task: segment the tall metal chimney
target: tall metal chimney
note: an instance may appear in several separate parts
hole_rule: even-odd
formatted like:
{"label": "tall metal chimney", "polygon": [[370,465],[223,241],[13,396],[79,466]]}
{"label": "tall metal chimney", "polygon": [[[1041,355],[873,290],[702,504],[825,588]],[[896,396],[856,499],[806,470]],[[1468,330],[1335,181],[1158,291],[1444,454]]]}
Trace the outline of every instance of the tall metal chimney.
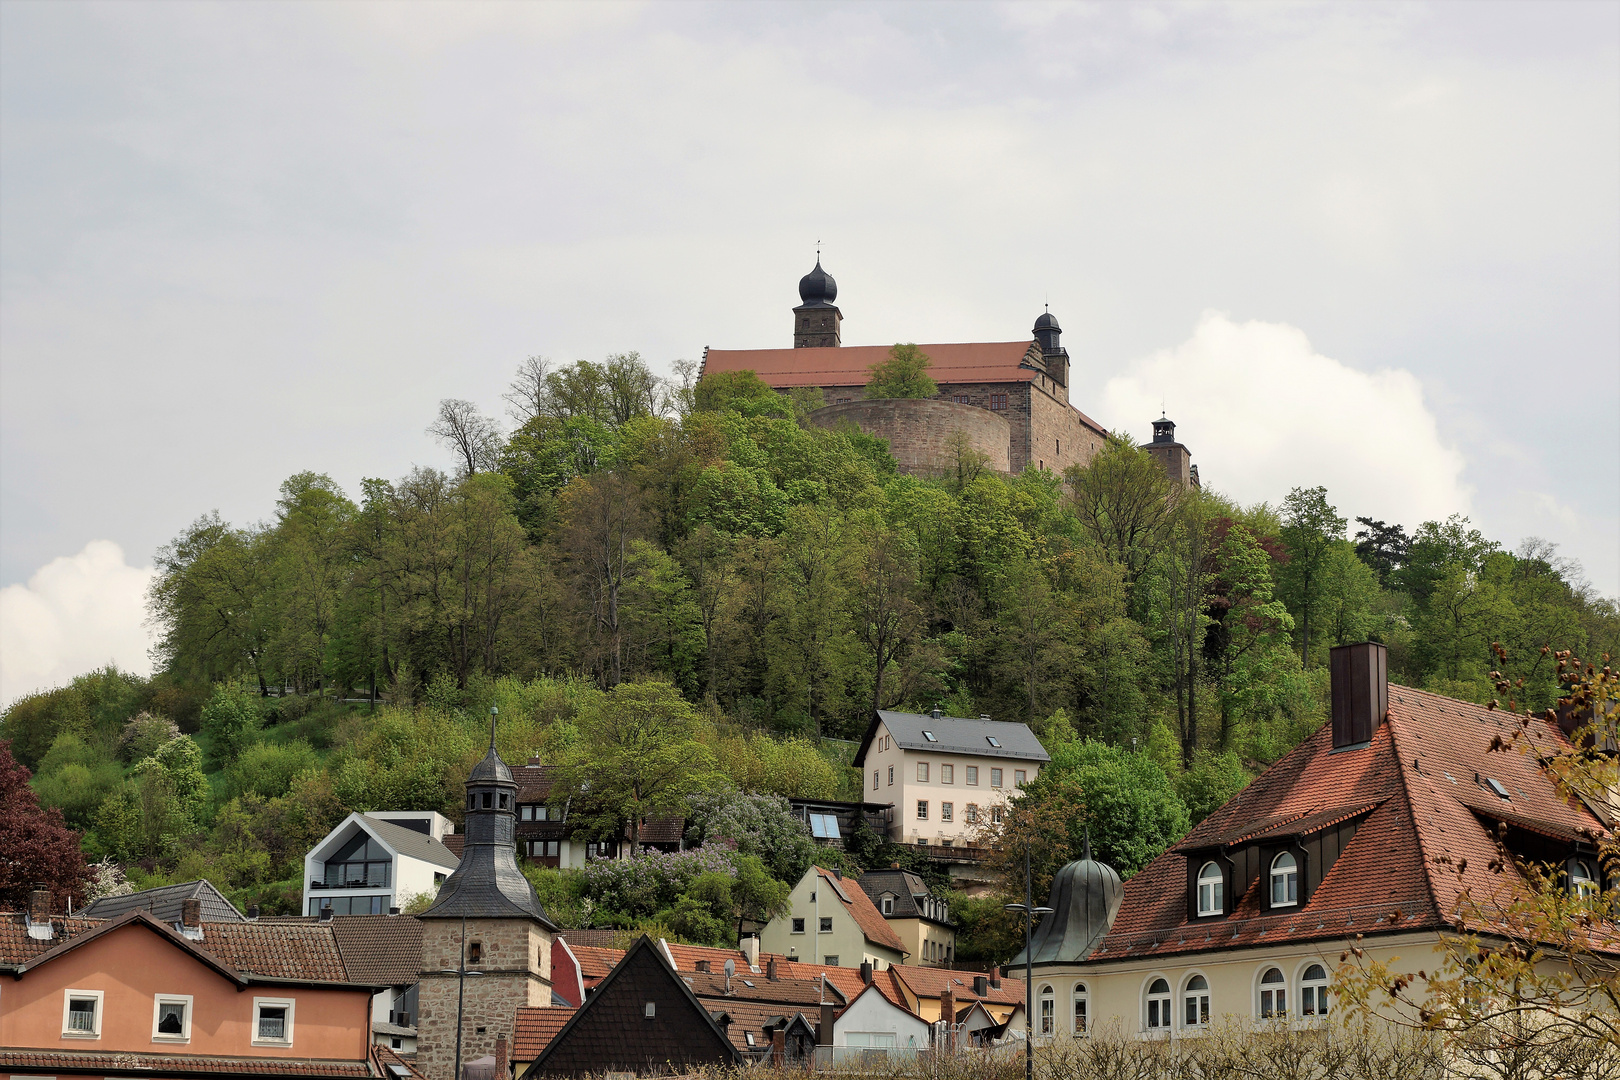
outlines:
{"label": "tall metal chimney", "polygon": [[1387,650],[1381,643],[1366,642],[1332,648],[1330,655],[1332,718],[1332,742],[1334,749],[1365,745],[1388,716]]}

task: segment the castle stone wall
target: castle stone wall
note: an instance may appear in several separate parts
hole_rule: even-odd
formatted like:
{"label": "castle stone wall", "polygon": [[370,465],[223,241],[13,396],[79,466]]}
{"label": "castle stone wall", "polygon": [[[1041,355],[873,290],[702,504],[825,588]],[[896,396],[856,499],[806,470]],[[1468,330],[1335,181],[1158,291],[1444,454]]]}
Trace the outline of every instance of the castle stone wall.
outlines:
{"label": "castle stone wall", "polygon": [[1003,472],[1009,471],[1010,424],[1004,416],[973,405],[930,399],[859,399],[818,409],[808,415],[807,423],[831,429],[848,420],[867,434],[886,439],[902,472],[932,476],[946,470],[954,452],[951,436],[960,431],[971,447],[986,455],[990,468]]}

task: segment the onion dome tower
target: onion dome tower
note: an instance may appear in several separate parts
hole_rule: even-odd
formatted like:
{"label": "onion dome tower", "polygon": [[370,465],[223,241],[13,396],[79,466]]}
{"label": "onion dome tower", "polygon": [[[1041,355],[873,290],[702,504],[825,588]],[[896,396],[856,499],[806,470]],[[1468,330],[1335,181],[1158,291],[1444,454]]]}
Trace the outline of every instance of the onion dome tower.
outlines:
{"label": "onion dome tower", "polygon": [[1034,338],[1041,349],[1048,375],[1058,383],[1066,388],[1069,363],[1068,351],[1060,345],[1061,326],[1048,308],[1036,320],[1033,329]]}
{"label": "onion dome tower", "polygon": [[841,346],[841,312],[834,302],[837,296],[837,282],[821,267],[818,250],[816,265],[813,270],[802,278],[799,284],[801,305],[794,308],[795,318],[794,348]]}
{"label": "onion dome tower", "polygon": [[[1047,906],[1054,910],[1036,929],[1027,949],[1032,965],[1081,962],[1091,953],[1107,934],[1117,915],[1122,898],[1122,881],[1111,867],[1092,859],[1088,836],[1083,859],[1062,866],[1054,877]],[[1026,962],[1026,951],[1021,951],[1007,966],[1022,968]]]}
{"label": "onion dome tower", "polygon": [[[548,1006],[551,1002],[550,956],[556,927],[547,916],[534,889],[517,867],[515,839],[515,781],[495,747],[495,719],[492,711],[490,748],[473,770],[466,781],[465,837],[459,866],[441,886],[435,902],[419,916],[423,934],[418,1023],[418,1066],[429,1076],[454,1076],[458,1053],[463,1061],[498,1052],[497,1040],[507,1038],[515,1006]],[[466,971],[483,977],[466,979]]]}

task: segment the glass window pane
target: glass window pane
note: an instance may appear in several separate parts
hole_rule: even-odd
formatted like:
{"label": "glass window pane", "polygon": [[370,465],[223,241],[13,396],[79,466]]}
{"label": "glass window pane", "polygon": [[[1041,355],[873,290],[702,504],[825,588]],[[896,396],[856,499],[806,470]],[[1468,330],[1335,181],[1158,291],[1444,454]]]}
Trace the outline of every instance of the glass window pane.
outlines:
{"label": "glass window pane", "polygon": [[178,1035],[183,1033],[184,1012],[185,1008],[184,1003],[170,1002],[159,1003],[159,1012],[158,1033]]}
{"label": "glass window pane", "polygon": [[70,1001],[68,1029],[74,1031],[94,1033],[95,1028],[95,1018],[96,1000],[92,998],[75,998]]}
{"label": "glass window pane", "polygon": [[258,1038],[263,1039],[273,1039],[280,1040],[286,1038],[286,1007],[263,1006],[260,1010],[258,1029]]}

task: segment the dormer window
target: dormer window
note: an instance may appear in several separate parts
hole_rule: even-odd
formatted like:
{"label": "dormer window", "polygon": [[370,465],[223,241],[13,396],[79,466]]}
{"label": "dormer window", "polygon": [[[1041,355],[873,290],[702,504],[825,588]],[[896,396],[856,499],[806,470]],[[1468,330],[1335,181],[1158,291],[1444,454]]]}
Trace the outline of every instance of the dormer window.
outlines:
{"label": "dormer window", "polygon": [[1568,876],[1570,895],[1578,900],[1595,900],[1600,892],[1598,883],[1590,863],[1582,859],[1572,859],[1569,864]]}
{"label": "dormer window", "polygon": [[1199,873],[1197,881],[1197,911],[1199,916],[1220,915],[1224,910],[1224,884],[1222,871],[1218,865],[1212,861],[1204,864]]}
{"label": "dormer window", "polygon": [[1270,906],[1274,908],[1298,905],[1298,865],[1294,855],[1288,852],[1281,852],[1272,862],[1270,874]]}

